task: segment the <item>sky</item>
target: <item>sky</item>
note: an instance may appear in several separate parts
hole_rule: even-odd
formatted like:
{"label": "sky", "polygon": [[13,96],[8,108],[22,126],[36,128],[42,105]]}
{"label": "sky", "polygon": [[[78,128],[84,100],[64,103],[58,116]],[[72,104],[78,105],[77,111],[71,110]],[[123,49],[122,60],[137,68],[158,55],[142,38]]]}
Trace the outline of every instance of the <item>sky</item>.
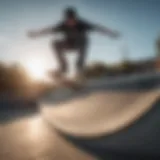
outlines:
{"label": "sky", "polygon": [[[109,63],[119,62],[123,59],[124,53],[128,53],[127,57],[132,60],[137,60],[152,57],[155,55],[155,41],[160,33],[160,22],[159,18],[160,12],[160,0],[85,0],[0,0],[0,7],[0,60],[7,62],[18,61],[24,64],[26,64],[36,60],[41,64],[48,66],[52,66],[57,65],[50,46],[52,40],[58,38],[54,35],[39,38],[34,40],[27,37],[27,31],[34,29],[39,29],[56,24],[62,17],[63,9],[67,6],[72,6],[77,7],[80,16],[92,22],[101,24],[115,30],[118,30],[122,35],[121,39],[115,40],[109,38],[109,37],[96,33],[90,33],[90,46],[88,52],[88,62],[97,61],[101,61]],[[71,54],[74,58],[75,58],[73,54]]]}

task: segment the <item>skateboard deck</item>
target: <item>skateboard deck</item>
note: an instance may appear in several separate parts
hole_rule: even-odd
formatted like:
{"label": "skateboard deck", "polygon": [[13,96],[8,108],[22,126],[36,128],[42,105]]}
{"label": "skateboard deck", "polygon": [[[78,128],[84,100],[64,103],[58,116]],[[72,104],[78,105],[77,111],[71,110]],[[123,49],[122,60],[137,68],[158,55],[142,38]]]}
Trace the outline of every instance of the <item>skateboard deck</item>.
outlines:
{"label": "skateboard deck", "polygon": [[85,82],[80,80],[76,80],[73,78],[68,78],[62,75],[60,75],[55,72],[51,73],[48,75],[53,79],[56,84],[56,88],[68,88],[72,90],[77,91],[83,88],[85,83],[83,83]]}
{"label": "skateboard deck", "polygon": [[61,87],[66,87],[71,89],[75,91],[77,91],[83,88],[83,84],[77,82],[73,80],[65,78],[61,78],[63,79],[60,79],[60,83]]}

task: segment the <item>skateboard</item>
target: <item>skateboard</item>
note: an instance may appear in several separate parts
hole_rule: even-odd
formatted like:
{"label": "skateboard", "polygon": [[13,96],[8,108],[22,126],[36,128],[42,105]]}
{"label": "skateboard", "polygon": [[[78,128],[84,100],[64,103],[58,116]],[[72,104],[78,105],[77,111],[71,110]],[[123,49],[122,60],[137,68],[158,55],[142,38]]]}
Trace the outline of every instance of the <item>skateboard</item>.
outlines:
{"label": "skateboard", "polygon": [[82,89],[83,87],[84,89],[84,84],[86,83],[82,80],[77,80],[73,78],[68,78],[65,76],[55,72],[51,72],[53,73],[49,73],[49,76],[53,79],[56,84],[56,88],[66,88],[70,89],[74,91],[78,91]]}

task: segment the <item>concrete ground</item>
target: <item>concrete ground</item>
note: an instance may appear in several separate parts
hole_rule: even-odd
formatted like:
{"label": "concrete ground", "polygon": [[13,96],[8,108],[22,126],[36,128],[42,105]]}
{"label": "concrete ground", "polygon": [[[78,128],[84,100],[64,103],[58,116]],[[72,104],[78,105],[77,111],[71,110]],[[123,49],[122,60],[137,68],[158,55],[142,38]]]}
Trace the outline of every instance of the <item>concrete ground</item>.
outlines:
{"label": "concrete ground", "polygon": [[[64,90],[63,92],[63,96],[58,93],[58,97],[54,94],[50,94],[38,103],[27,104],[19,102],[0,102],[1,111],[0,112],[0,160],[70,160],[92,160],[96,158],[113,160],[122,159],[140,159],[159,159],[160,137],[159,139],[160,131],[160,127],[159,93],[159,85],[160,79],[159,73],[153,74],[141,76],[136,75],[128,78],[123,77],[119,79],[102,80],[90,82],[87,88],[80,93],[74,94]],[[93,125],[92,129],[87,131],[88,135],[96,131],[96,134],[90,138],[86,138],[82,132],[79,136],[75,136],[78,132],[78,126],[76,126],[80,121],[83,115],[84,114],[79,114],[73,125],[69,121],[66,116],[60,118],[61,122],[66,123],[65,130],[63,130],[65,126],[59,126],[59,123],[55,124],[50,123],[55,119],[54,115],[51,116],[52,111],[56,109],[60,113],[59,109],[63,106],[66,113],[66,108],[72,108],[68,115],[71,119],[77,109],[72,106],[83,106],[83,108],[91,107],[91,112],[93,111],[93,106],[103,106],[98,108],[102,111],[102,107],[112,105],[114,108],[115,113],[116,111],[116,103],[121,104],[122,101],[127,103],[124,111],[128,109],[127,106],[131,106],[130,102],[138,102],[143,103],[145,96],[146,107],[141,113],[146,110],[147,111],[145,115],[139,114],[139,118],[136,118],[136,123],[127,123],[127,127],[122,127],[122,124],[127,121],[119,121],[118,130],[113,130],[118,127],[113,124],[112,132],[107,132],[107,127],[103,128],[103,134],[95,128],[99,127],[97,121],[86,123],[86,125],[92,124]],[[118,116],[122,120],[124,116],[118,114],[123,110],[123,106],[118,105],[119,107],[117,113],[112,115],[117,118],[117,125],[118,121]],[[47,105],[52,105],[51,110],[47,115],[48,119],[46,119],[46,115],[42,112],[42,108],[48,109]],[[106,95],[104,95],[110,91],[114,91],[115,97],[110,98],[110,95],[107,94],[108,100],[105,99]],[[153,101],[147,105],[147,101],[152,94],[149,93],[157,93],[151,98]],[[142,109],[144,105],[137,103],[140,107]],[[94,119],[91,113],[90,115],[90,120]],[[112,116],[106,120],[111,122]],[[138,95],[137,91],[141,91],[141,95]],[[84,113],[81,109],[78,113]],[[84,123],[81,123],[80,127],[83,127]],[[116,96],[119,100],[114,101]],[[142,92],[147,93],[148,97],[145,95]],[[129,91],[132,94],[125,94]],[[98,120],[101,120],[101,116],[99,116]],[[127,120],[130,120],[130,116],[128,116]],[[74,131],[70,132],[74,126]],[[98,112],[97,108],[94,115]],[[112,113],[107,111],[108,115]],[[103,123],[105,124],[104,119],[103,115]],[[93,127],[95,123],[97,127]],[[66,130],[70,126],[70,130]],[[58,105],[59,108],[54,108]],[[118,95],[123,92],[124,94]],[[81,128],[79,131],[83,131]],[[78,98],[81,102],[79,103]]]}

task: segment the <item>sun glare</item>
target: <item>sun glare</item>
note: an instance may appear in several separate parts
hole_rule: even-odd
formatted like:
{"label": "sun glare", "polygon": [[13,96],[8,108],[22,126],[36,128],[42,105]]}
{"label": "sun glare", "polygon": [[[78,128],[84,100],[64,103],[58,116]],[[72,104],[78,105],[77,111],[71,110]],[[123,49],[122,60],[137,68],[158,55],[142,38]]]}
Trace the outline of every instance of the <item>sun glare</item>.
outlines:
{"label": "sun glare", "polygon": [[39,59],[32,59],[28,61],[25,63],[25,65],[26,69],[31,78],[35,80],[45,80],[46,72],[47,71],[45,63],[41,60]]}

